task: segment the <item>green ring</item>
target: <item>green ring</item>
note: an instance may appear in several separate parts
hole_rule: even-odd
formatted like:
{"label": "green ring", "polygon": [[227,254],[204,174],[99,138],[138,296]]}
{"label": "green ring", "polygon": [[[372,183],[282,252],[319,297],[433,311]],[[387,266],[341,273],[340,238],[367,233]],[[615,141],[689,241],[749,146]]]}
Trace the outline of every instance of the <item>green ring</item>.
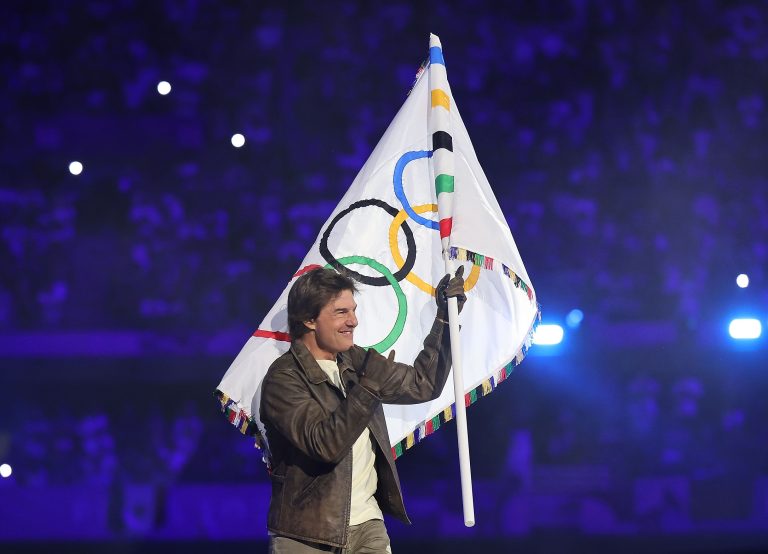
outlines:
{"label": "green ring", "polygon": [[[336,260],[343,265],[355,263],[371,267],[382,274],[392,287],[396,295],[398,303],[398,314],[393,327],[385,338],[378,343],[365,348],[372,348],[378,352],[382,353],[392,347],[399,338],[404,329],[407,312],[407,301],[400,285],[392,273],[387,267],[373,259],[363,256],[348,256]],[[327,263],[326,268],[333,269],[331,265]]]}

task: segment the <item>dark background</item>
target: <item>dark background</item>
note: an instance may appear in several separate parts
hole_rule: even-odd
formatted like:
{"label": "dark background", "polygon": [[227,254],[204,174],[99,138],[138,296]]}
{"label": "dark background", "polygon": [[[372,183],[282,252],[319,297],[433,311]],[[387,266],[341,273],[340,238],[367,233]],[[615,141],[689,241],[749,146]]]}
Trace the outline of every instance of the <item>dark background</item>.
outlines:
{"label": "dark background", "polygon": [[[768,361],[765,339],[738,345],[726,333],[731,316],[752,315],[768,325],[768,164],[767,160],[768,8],[763,2],[530,1],[526,2],[257,2],[86,0],[78,2],[5,1],[0,8],[0,107],[0,462],[12,465],[13,476],[0,480],[0,551],[265,551],[268,480],[257,451],[223,419],[211,391],[290,278],[329,215],[399,108],[427,51],[429,31],[441,36],[453,93],[483,166],[504,211],[542,306],[544,322],[563,324],[570,309],[582,309],[585,320],[557,348],[535,347],[509,380],[468,410],[477,526],[463,528],[454,425],[448,425],[398,460],[413,527],[388,522],[395,552],[758,552],[768,549]],[[73,159],[85,164],[78,177],[66,169]],[[247,137],[242,149],[229,144],[236,131]],[[743,271],[752,283],[739,290],[734,278]],[[162,79],[174,87],[166,97],[155,90]]]}

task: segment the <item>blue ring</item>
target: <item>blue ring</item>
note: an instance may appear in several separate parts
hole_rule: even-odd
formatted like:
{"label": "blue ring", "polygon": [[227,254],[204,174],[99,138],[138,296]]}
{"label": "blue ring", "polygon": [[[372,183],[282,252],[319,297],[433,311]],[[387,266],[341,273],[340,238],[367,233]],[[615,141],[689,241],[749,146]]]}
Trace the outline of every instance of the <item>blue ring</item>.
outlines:
{"label": "blue ring", "polygon": [[405,194],[403,187],[403,173],[406,165],[412,161],[423,158],[432,158],[433,151],[409,151],[402,155],[398,160],[394,169],[393,180],[394,189],[396,196],[401,203],[404,209],[413,221],[434,230],[439,230],[439,223],[430,219],[428,219],[416,213],[412,208]]}

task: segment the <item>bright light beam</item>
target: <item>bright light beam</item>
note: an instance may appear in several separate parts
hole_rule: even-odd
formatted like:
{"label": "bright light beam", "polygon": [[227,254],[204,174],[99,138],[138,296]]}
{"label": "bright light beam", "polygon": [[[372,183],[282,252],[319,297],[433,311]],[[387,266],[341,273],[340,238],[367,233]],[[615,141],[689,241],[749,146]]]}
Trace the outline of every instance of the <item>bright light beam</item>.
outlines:
{"label": "bright light beam", "polygon": [[737,276],[736,281],[738,287],[743,288],[747,288],[749,285],[749,278],[747,274],[742,273]]}
{"label": "bright light beam", "polygon": [[732,338],[739,340],[751,340],[759,338],[762,333],[762,327],[761,323],[758,319],[750,318],[738,318],[732,320],[729,325],[729,333]]}
{"label": "bright light beam", "polygon": [[550,324],[540,324],[535,331],[533,339],[533,343],[537,345],[555,345],[562,342],[564,335],[564,330],[560,325]]}
{"label": "bright light beam", "polygon": [[7,478],[11,476],[12,472],[12,468],[9,464],[5,463],[1,465],[0,466],[0,477],[5,478]]}

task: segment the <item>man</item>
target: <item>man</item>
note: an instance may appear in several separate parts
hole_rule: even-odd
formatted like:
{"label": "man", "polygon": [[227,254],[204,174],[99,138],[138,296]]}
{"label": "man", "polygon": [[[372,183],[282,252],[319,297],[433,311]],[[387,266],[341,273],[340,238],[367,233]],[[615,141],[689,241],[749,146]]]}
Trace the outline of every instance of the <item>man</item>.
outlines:
{"label": "man", "polygon": [[456,296],[460,310],[465,300],[462,266],[453,278],[446,274],[436,288],[437,316],[420,352],[412,365],[394,362],[394,351],[387,357],[355,345],[352,338],[357,325],[354,281],[330,269],[317,269],[303,275],[293,284],[288,297],[288,319],[292,343],[289,351],[273,362],[263,382],[260,414],[270,446],[272,491],[268,520],[271,553],[312,553],[319,552],[380,553],[391,552],[382,513],[389,513],[409,524],[388,437],[382,403],[415,404],[435,399],[441,394],[451,367],[447,298]]}

